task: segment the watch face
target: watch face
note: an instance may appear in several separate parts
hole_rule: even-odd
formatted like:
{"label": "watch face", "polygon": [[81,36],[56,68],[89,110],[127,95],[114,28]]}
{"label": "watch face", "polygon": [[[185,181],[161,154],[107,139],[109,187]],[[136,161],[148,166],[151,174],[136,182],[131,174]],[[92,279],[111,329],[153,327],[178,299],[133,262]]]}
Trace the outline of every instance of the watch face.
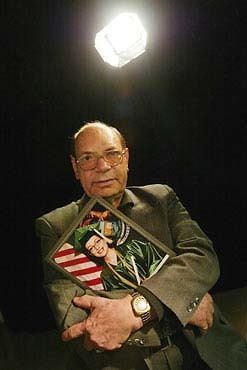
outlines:
{"label": "watch face", "polygon": [[136,314],[140,315],[146,312],[150,311],[150,306],[148,302],[144,296],[139,295],[135,297],[134,298],[132,302],[133,302],[133,308],[136,313]]}

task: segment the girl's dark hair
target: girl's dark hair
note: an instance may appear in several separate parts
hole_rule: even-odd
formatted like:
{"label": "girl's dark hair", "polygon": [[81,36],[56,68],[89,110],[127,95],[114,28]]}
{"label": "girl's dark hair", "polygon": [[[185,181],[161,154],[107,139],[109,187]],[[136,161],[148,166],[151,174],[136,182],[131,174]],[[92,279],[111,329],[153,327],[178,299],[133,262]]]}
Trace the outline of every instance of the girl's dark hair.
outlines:
{"label": "girl's dark hair", "polygon": [[[85,239],[83,239],[83,243],[81,245],[81,252],[87,256],[90,260],[94,262],[98,265],[104,265],[104,258],[100,257],[97,257],[91,254],[85,246],[87,242],[92,236],[93,235],[97,235],[100,239],[100,236],[92,231],[92,234],[90,231],[90,235],[85,242]],[[110,244],[106,242],[109,248],[113,248],[114,247],[114,243]],[[103,239],[102,237],[101,239]]]}

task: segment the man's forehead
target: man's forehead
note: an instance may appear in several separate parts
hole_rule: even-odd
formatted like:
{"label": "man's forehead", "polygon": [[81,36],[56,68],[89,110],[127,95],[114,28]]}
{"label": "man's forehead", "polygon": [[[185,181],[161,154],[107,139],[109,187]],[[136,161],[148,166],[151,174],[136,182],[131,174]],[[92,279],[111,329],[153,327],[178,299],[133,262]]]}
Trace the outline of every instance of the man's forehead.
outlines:
{"label": "man's forehead", "polygon": [[105,127],[87,127],[82,131],[80,132],[75,141],[75,145],[81,149],[85,148],[89,148],[94,146],[97,145],[116,146],[120,146],[121,148],[121,142],[119,136],[111,128]]}

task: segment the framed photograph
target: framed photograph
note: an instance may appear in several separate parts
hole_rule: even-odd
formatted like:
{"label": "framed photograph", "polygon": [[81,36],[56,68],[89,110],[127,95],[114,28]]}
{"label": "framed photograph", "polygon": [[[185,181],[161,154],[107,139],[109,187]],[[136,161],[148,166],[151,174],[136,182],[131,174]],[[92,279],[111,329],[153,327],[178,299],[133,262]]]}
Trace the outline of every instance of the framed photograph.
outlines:
{"label": "framed photograph", "polygon": [[48,263],[82,288],[89,288],[93,290],[106,290],[131,288],[135,288],[145,280],[157,273],[170,257],[176,254],[157,239],[134,222],[120,211],[112,206],[102,198],[92,197],[67,230],[61,237],[45,259]]}

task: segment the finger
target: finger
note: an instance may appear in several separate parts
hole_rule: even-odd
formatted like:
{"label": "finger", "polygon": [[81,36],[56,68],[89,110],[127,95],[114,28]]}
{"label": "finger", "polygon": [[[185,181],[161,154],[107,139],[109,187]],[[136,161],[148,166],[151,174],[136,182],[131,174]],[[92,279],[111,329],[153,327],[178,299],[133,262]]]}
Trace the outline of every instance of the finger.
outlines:
{"label": "finger", "polygon": [[87,295],[86,295],[79,297],[75,297],[73,300],[73,302],[77,307],[85,309],[91,309],[91,307],[94,301],[95,301],[95,297]]}
{"label": "finger", "polygon": [[211,311],[213,315],[215,310],[214,306],[214,302],[212,298],[211,303]]}
{"label": "finger", "polygon": [[211,303],[213,300],[212,296],[208,293],[206,293],[204,297],[207,298]]}
{"label": "finger", "polygon": [[206,320],[202,320],[204,321],[200,323],[202,324],[198,325],[202,330],[208,330],[208,322]]}
{"label": "finger", "polygon": [[212,327],[213,323],[213,319],[214,319],[213,315],[213,311],[212,314],[210,311],[207,316],[207,319],[208,327]]}
{"label": "finger", "polygon": [[86,328],[85,321],[84,321],[82,322],[81,322],[72,326],[64,331],[61,336],[62,340],[66,342],[79,337],[85,334]]}
{"label": "finger", "polygon": [[214,304],[212,304],[212,315],[213,315],[215,311]]}
{"label": "finger", "polygon": [[208,305],[212,308],[213,308],[214,302],[212,296],[208,294]]}

